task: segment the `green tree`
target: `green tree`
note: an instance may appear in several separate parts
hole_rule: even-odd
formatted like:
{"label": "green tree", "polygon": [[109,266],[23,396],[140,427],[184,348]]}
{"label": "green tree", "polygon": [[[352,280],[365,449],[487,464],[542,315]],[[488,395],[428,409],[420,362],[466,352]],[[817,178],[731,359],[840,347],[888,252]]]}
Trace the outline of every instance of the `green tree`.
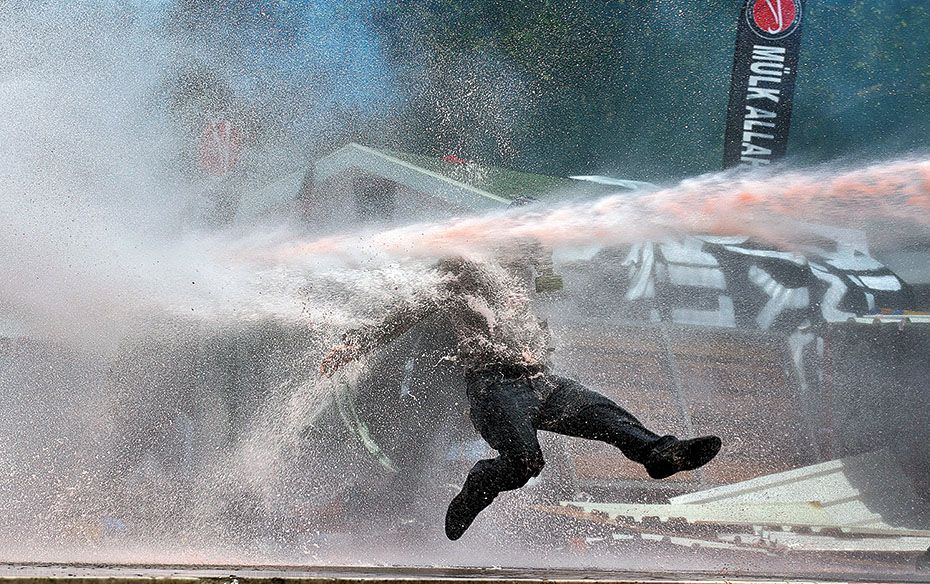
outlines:
{"label": "green tree", "polygon": [[[719,169],[737,21],[741,4],[740,0],[712,0],[699,4],[670,0],[530,1],[397,0],[379,5],[373,18],[391,65],[399,70],[396,147],[432,154],[451,152],[473,159],[554,174],[604,172],[659,181]],[[807,162],[847,155],[884,155],[922,147],[930,129],[930,52],[930,15],[924,3],[874,0],[821,1],[805,3],[802,49],[789,154]]]}

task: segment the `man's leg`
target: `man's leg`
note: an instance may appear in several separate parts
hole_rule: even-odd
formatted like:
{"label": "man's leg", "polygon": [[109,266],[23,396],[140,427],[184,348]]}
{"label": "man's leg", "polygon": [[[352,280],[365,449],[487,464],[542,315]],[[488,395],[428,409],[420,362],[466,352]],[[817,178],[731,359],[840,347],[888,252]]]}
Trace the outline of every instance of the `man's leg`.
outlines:
{"label": "man's leg", "polygon": [[488,506],[500,492],[519,488],[541,472],[545,462],[532,422],[539,405],[538,399],[530,388],[522,380],[498,382],[483,380],[477,388],[473,386],[469,388],[471,416],[477,430],[493,449],[499,452],[499,457],[478,461],[470,471],[461,492],[453,499],[448,508],[445,525],[447,537],[451,540],[456,540],[466,531],[478,514]]}
{"label": "man's leg", "polygon": [[720,450],[720,439],[712,435],[686,440],[679,440],[673,436],[659,436],[645,427],[631,414],[603,395],[588,389],[576,381],[556,376],[550,376],[543,382],[551,384],[552,388],[540,411],[536,428],[576,437],[606,442],[620,449],[626,457],[643,465],[652,478],[665,478],[680,471],[693,470],[709,462]]}

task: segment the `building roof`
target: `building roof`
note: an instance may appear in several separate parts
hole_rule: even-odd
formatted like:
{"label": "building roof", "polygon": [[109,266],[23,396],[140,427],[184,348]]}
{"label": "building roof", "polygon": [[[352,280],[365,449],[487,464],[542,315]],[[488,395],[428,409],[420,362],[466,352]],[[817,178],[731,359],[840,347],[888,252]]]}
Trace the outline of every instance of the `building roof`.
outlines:
{"label": "building roof", "polygon": [[586,194],[603,195],[619,191],[617,186],[592,183],[584,183],[568,178],[524,172],[492,166],[480,165],[468,162],[461,163],[451,162],[440,157],[431,157],[401,152],[384,150],[387,154],[436,173],[468,184],[512,201],[523,197],[538,198],[560,194],[582,191]]}
{"label": "building roof", "polygon": [[417,191],[427,193],[457,205],[478,210],[509,205],[514,201],[523,198],[535,199],[556,196],[600,196],[621,190],[627,187],[524,172],[465,161],[454,156],[433,157],[366,146],[351,143],[317,162],[314,180],[317,184],[351,169],[357,169],[392,181]]}

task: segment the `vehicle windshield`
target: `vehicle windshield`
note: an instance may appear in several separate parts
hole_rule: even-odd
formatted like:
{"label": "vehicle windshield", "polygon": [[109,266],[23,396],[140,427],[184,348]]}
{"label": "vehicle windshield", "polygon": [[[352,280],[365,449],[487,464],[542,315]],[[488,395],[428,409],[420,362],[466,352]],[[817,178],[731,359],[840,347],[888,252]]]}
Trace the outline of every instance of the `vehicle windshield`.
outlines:
{"label": "vehicle windshield", "polygon": [[767,577],[893,581],[930,580],[930,51],[930,10],[924,3],[853,0],[602,1],[598,2],[77,0],[0,3],[0,400],[0,576],[43,563],[166,566],[294,567],[299,572],[377,569],[416,578],[413,568],[514,578]]}

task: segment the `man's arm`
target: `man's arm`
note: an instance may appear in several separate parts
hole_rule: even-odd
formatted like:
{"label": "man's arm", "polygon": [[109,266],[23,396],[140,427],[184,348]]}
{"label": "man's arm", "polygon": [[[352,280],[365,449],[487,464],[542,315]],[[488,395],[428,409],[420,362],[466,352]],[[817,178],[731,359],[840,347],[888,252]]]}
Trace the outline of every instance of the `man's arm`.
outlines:
{"label": "man's arm", "polygon": [[422,297],[395,307],[379,324],[361,327],[347,332],[343,337],[342,343],[333,347],[321,362],[320,373],[327,377],[332,375],[342,366],[360,358],[398,338],[413,327],[417,323],[438,309],[443,299],[432,297]]}

